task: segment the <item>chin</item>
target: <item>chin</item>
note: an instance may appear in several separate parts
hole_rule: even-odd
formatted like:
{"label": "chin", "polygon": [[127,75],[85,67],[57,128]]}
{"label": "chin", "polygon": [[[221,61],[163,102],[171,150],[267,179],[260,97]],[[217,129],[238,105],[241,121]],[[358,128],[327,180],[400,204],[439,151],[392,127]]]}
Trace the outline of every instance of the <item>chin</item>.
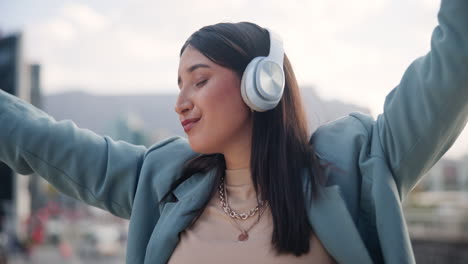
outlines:
{"label": "chin", "polygon": [[195,139],[189,137],[188,139],[191,149],[195,152],[202,154],[208,154],[217,153],[213,147],[209,147],[213,144],[211,144],[207,141],[209,140],[204,139],[204,140],[199,138]]}

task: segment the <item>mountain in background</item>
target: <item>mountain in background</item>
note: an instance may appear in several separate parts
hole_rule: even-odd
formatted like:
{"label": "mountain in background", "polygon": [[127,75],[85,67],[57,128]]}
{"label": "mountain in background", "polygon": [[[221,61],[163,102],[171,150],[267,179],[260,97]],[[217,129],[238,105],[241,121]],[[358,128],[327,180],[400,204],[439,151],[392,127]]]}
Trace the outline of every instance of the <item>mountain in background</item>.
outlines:
{"label": "mountain in background", "polygon": [[177,115],[174,111],[174,106],[176,95],[170,94],[126,95],[95,95],[83,92],[67,92],[58,94],[44,96],[43,101],[43,107],[46,112],[58,120],[71,119],[80,127],[89,129],[99,134],[113,136],[116,123],[123,119],[129,120],[148,133],[153,134],[157,132],[164,133],[183,135],[183,130],[180,126]]}
{"label": "mountain in background", "polygon": [[361,112],[370,115],[372,114],[368,108],[345,102],[337,100],[322,100],[317,93],[315,88],[309,86],[301,89],[301,93],[305,110],[308,117],[308,121],[311,131],[313,131],[319,126],[325,123],[339,118],[347,115],[352,112]]}
{"label": "mountain in background", "polygon": [[[124,122],[135,129],[143,131],[149,135],[149,144],[172,135],[186,136],[174,110],[177,94],[120,95],[94,95],[84,92],[65,92],[60,94],[47,95],[43,96],[43,109],[57,120],[71,119],[79,127],[89,129],[101,135],[108,135],[115,138],[120,136],[116,133],[118,125]],[[307,113],[310,128],[313,132],[319,125],[356,111],[370,114],[369,109],[352,104],[342,102],[337,100],[329,101],[322,100],[317,94],[313,87],[306,87],[301,90],[304,106]]]}

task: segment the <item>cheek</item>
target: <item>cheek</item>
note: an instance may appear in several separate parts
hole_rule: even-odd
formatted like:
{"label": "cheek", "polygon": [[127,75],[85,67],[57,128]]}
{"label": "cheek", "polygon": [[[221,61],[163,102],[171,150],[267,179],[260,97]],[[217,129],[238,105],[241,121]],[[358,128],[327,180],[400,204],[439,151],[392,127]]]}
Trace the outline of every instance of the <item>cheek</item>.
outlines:
{"label": "cheek", "polygon": [[241,109],[243,106],[243,102],[240,94],[240,90],[235,87],[224,88],[226,89],[219,89],[215,92],[211,93],[206,96],[207,105],[214,108],[220,108],[217,110],[226,111],[231,111]]}
{"label": "cheek", "polygon": [[228,86],[224,86],[206,96],[207,102],[206,106],[209,107],[209,114],[216,118],[218,122],[223,123],[223,125],[228,127],[232,124],[241,121],[245,116],[248,110],[247,105],[244,103],[240,93],[240,87],[237,86],[235,80],[227,80],[223,83],[234,83]]}
{"label": "cheek", "polygon": [[241,130],[246,129],[247,121],[249,114],[249,109],[242,99],[239,87],[234,85],[227,87],[212,87],[210,90],[206,89],[206,93],[199,97],[199,104],[202,114],[203,124],[197,132],[192,134],[191,141],[192,147],[198,149],[198,152],[219,152],[219,148],[222,148],[226,140],[230,140],[239,135]]}

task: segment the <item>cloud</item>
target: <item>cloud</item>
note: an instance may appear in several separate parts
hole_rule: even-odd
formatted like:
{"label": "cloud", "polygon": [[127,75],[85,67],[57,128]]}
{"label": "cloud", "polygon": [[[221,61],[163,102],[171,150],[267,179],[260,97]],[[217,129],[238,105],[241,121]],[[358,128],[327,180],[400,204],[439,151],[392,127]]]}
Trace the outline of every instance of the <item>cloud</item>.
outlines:
{"label": "cloud", "polygon": [[59,18],[55,18],[49,20],[44,23],[37,29],[38,33],[42,35],[46,38],[49,37],[54,41],[67,42],[73,40],[77,34],[76,30],[72,24],[63,19]]}
{"label": "cloud", "polygon": [[65,44],[71,41],[76,41],[77,36],[81,36],[84,34],[95,33],[104,30],[109,25],[109,21],[102,15],[85,5],[76,3],[66,3],[59,11],[57,15],[46,19],[38,24],[27,27],[30,28],[29,33],[42,40],[42,42],[46,41],[50,44]]}
{"label": "cloud", "polygon": [[427,10],[432,12],[436,12],[439,9],[441,0],[417,0],[416,3],[423,8]]}
{"label": "cloud", "polygon": [[174,58],[175,53],[172,55],[168,54],[168,50],[174,50],[174,45],[173,41],[159,37],[158,34],[152,34],[148,32],[141,32],[137,29],[128,28],[123,26],[112,32],[108,32],[109,41],[115,42],[121,48],[121,52],[125,54],[130,59],[137,62],[140,61],[156,61],[169,56],[169,57]]}
{"label": "cloud", "polygon": [[69,20],[72,22],[83,31],[94,32],[100,31],[106,28],[110,24],[106,17],[102,15],[93,9],[83,4],[77,3],[66,3],[63,7],[61,11],[61,16],[65,19]]}

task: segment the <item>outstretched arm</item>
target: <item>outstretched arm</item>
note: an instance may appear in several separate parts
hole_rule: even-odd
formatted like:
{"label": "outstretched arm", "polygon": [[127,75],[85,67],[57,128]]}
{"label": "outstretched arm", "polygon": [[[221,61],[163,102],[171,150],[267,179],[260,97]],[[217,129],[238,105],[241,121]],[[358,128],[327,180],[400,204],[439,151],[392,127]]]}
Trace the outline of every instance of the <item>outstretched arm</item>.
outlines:
{"label": "outstretched arm", "polygon": [[58,122],[42,111],[14,96],[0,90],[0,161],[4,162],[15,171],[22,174],[30,174],[35,172],[48,181],[63,193],[108,211],[115,215],[129,219],[138,180],[139,174],[147,149],[143,146],[137,146],[121,141],[115,141],[106,136],[102,137],[89,130],[78,128],[72,121],[68,120]]}
{"label": "outstretched arm", "polygon": [[384,111],[378,118],[373,129],[374,136],[378,136],[386,159],[391,168],[402,197],[413,188],[423,174],[431,168],[452,145],[465,126],[468,118],[468,0],[442,0],[438,16],[439,25],[435,28],[432,35],[430,52],[425,56],[414,61],[405,72],[399,85],[389,93],[385,100]]}

